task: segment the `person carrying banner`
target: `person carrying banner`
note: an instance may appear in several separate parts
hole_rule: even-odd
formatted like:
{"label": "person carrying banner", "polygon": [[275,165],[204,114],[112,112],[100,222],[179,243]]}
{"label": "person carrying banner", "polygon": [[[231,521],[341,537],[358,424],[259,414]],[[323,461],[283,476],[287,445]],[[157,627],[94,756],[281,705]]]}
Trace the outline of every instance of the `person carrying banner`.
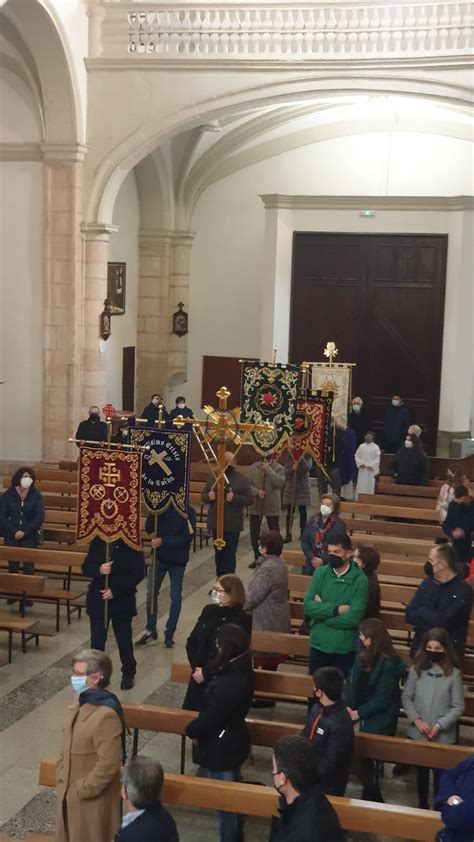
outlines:
{"label": "person carrying banner", "polygon": [[[136,587],[143,580],[145,572],[143,551],[133,549],[120,539],[110,544],[108,562],[106,558],[106,544],[101,538],[95,537],[90,543],[86,557],[82,565],[82,574],[91,579],[86,601],[86,609],[90,619],[91,641],[91,649],[105,651],[109,622],[111,621],[119,652],[122,668],[121,690],[127,690],[133,688],[136,669],[136,661],[134,657],[132,634],[132,619],[136,614]],[[104,611],[107,603],[108,610]]]}
{"label": "person carrying banner", "polygon": [[285,471],[283,467],[278,461],[278,456],[274,453],[267,456],[263,456],[250,467],[248,475],[254,500],[249,510],[250,536],[255,559],[249,564],[250,569],[254,569],[259,558],[259,538],[263,518],[266,518],[269,531],[280,531],[279,517],[281,512],[281,491],[285,483]]}
{"label": "person carrying banner", "polygon": [[[157,641],[158,598],[164,578],[168,574],[170,582],[170,607],[166,625],[164,643],[167,648],[174,647],[174,635],[180,615],[182,602],[182,588],[185,569],[189,560],[190,548],[196,524],[196,514],[193,507],[187,506],[187,519],[179,514],[172,505],[158,517],[149,514],[144,528],[148,534],[156,533],[150,543],[156,555],[154,578],[152,574],[152,566],[149,565],[147,583],[147,621],[145,630],[137,641],[137,645],[144,645]],[[154,579],[153,595],[151,594],[152,580]]]}
{"label": "person carrying banner", "polygon": [[[234,454],[230,451],[225,452],[226,467],[225,471],[227,482],[225,493],[224,516],[224,536],[225,546],[221,549],[215,549],[216,577],[236,572],[236,555],[240,534],[244,526],[244,519],[243,514],[245,507],[250,506],[253,500],[250,483],[246,476],[237,471],[233,463],[235,463]],[[214,477],[210,475],[201,496],[202,502],[209,506],[208,515],[208,527],[216,538],[217,516],[217,494],[214,488]]]}

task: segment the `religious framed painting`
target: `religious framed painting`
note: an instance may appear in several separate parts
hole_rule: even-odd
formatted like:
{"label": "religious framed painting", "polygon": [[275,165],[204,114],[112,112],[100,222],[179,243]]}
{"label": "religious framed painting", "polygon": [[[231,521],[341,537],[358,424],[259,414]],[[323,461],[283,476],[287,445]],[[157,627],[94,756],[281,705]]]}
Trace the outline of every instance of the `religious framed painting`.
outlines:
{"label": "religious framed painting", "polygon": [[107,267],[107,298],[110,303],[110,311],[111,315],[121,315],[125,314],[126,298],[126,262],[108,262]]}

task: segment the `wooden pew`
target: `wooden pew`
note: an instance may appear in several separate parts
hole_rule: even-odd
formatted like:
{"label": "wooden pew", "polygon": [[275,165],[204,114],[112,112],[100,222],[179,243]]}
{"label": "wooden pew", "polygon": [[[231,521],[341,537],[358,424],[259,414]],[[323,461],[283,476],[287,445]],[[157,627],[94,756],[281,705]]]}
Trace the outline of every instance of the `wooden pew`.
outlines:
{"label": "wooden pew", "polygon": [[82,575],[81,566],[85,556],[85,551],[65,550],[60,546],[55,544],[54,549],[9,547],[0,544],[0,567],[5,567],[8,561],[25,562],[34,563],[36,572],[46,573],[51,576],[59,576],[63,581],[65,590],[71,590],[72,576],[86,581]]}
{"label": "wooden pew", "polygon": [[82,604],[73,604],[84,595],[84,591],[74,591],[57,588],[45,588],[46,581],[44,576],[0,572],[0,598],[16,598],[20,600],[20,615],[24,619],[27,601],[42,602],[56,605],[56,632],[60,631],[60,611],[61,605],[66,605],[67,621],[69,626],[71,622],[71,610],[76,610],[80,619],[82,608]]}
{"label": "wooden pew", "polygon": [[427,542],[430,548],[438,538],[446,537],[442,531],[441,527],[428,524],[394,522],[378,519],[366,518],[368,519],[355,518],[342,512],[342,518],[346,525],[347,532],[352,536],[353,540],[363,541],[365,536],[371,536],[365,538],[366,541],[370,540],[373,542],[378,541],[378,536],[387,536],[398,539],[413,539]]}
{"label": "wooden pew", "polygon": [[[411,580],[406,583],[410,585],[418,584],[425,578],[424,567],[424,560],[417,558],[411,561],[404,557],[396,559],[382,557],[377,573],[380,582],[386,581],[394,583],[400,579],[400,584],[404,584],[406,580]],[[304,554],[300,551],[284,550],[283,557],[290,568],[294,567],[303,568],[305,561]],[[376,540],[374,544],[376,547]]]}
{"label": "wooden pew", "polygon": [[378,517],[382,518],[393,517],[400,518],[404,521],[420,520],[438,524],[438,515],[434,510],[412,506],[396,505],[379,505],[372,502],[368,503],[360,502],[341,502],[341,512],[352,515],[363,515],[367,517]]}
{"label": "wooden pew", "polygon": [[358,494],[357,502],[371,505],[390,506],[402,506],[406,508],[412,505],[419,509],[426,509],[431,511],[435,511],[436,501],[436,497],[409,497],[404,495],[375,493],[377,494]]}
{"label": "wooden pew", "polygon": [[437,498],[439,494],[439,490],[443,482],[438,482],[434,485],[423,486],[399,485],[392,481],[389,482],[387,477],[381,477],[377,483],[376,488],[376,493],[381,494],[400,495],[409,497],[413,496],[431,498]]}
{"label": "wooden pew", "polygon": [[34,639],[37,647],[39,644],[39,634],[31,630],[37,626],[39,621],[25,618],[16,618],[0,615],[0,630],[8,632],[8,663],[12,663],[13,649],[13,634],[17,633],[21,635],[21,640],[22,652],[26,654],[26,643],[30,640]]}
{"label": "wooden pew", "polygon": [[[165,773],[162,799],[166,803],[211,810],[221,809],[246,815],[268,818],[276,814],[278,803],[278,795],[273,788],[249,784],[209,780],[200,777]],[[392,836],[396,828],[397,839],[406,839],[415,842],[432,842],[441,826],[440,814],[433,811],[428,811],[330,796],[329,799],[337,813],[342,827],[348,831],[372,833]],[[57,759],[50,759],[41,761],[39,780],[40,785],[55,787]]]}

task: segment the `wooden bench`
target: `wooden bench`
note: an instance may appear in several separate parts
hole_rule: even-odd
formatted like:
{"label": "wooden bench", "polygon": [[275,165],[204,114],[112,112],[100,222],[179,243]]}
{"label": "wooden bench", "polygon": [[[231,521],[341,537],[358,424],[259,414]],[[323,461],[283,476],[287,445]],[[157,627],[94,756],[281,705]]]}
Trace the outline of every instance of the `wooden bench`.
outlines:
{"label": "wooden bench", "polygon": [[66,605],[67,622],[70,626],[72,610],[76,610],[80,619],[82,608],[81,604],[71,604],[83,596],[84,592],[56,588],[46,589],[44,576],[0,572],[0,598],[18,598],[20,602],[20,615],[24,619],[27,601],[40,602],[54,604],[56,608],[56,632],[60,631],[60,605]]}
{"label": "wooden bench", "polygon": [[[410,561],[405,556],[399,559],[383,557],[377,570],[377,575],[380,581],[391,581],[395,582],[399,580],[404,584],[404,580],[412,580],[407,584],[418,585],[427,576],[424,572],[424,561],[420,558]],[[299,551],[284,550],[283,557],[289,567],[295,567],[302,568],[305,563],[305,558],[303,553]]]}
{"label": "wooden bench", "polygon": [[37,625],[39,621],[23,618],[12,618],[8,616],[0,615],[0,630],[8,632],[8,663],[12,663],[13,649],[13,634],[17,633],[21,635],[22,652],[26,654],[26,643],[30,640],[34,639],[37,647],[39,644],[39,634],[32,631]]}
{"label": "wooden bench", "polygon": [[352,516],[363,515],[370,518],[375,517],[386,518],[390,517],[399,518],[405,522],[416,521],[426,521],[431,523],[438,524],[438,515],[434,510],[425,508],[418,508],[414,506],[393,505],[380,505],[372,502],[368,503],[360,502],[341,502],[341,512]]}
{"label": "wooden bench", "polygon": [[411,497],[403,495],[375,493],[377,494],[358,494],[357,503],[384,506],[397,506],[408,507],[412,505],[419,509],[425,509],[431,511],[435,511],[437,498],[433,497]]}
{"label": "wooden bench", "polygon": [[[278,796],[273,788],[249,784],[209,780],[200,777],[165,773],[162,800],[166,803],[209,810],[219,809],[250,816],[270,818],[277,813]],[[415,842],[432,842],[441,826],[440,814],[433,811],[428,811],[330,796],[329,799],[339,818],[341,825],[345,830],[393,836],[395,828],[398,839],[406,839]],[[52,787],[56,786],[56,758],[41,761],[39,780],[40,785]],[[33,842],[34,837],[29,838]]]}
{"label": "wooden bench", "polygon": [[85,552],[65,550],[57,545],[53,549],[37,548],[8,547],[0,544],[0,566],[6,566],[8,561],[23,562],[28,562],[35,565],[35,572],[39,572],[59,576],[63,581],[64,590],[70,590],[72,577],[84,580],[81,569],[82,563],[85,557]]}
{"label": "wooden bench", "polygon": [[397,484],[392,480],[387,477],[380,477],[376,485],[376,493],[381,494],[400,495],[409,497],[413,496],[418,497],[426,497],[437,498],[439,494],[439,490],[443,482],[437,482],[434,486],[430,484],[426,486],[416,486]]}

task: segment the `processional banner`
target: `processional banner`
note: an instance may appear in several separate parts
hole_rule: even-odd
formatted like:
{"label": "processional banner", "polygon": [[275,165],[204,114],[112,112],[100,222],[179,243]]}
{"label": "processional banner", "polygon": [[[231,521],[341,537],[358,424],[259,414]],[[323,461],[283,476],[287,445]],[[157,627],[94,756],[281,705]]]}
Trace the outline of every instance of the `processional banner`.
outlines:
{"label": "processional banner", "polygon": [[342,418],[347,419],[349,402],[351,397],[351,388],[352,366],[347,366],[339,363],[330,365],[325,363],[312,362],[307,365],[312,366],[312,378],[311,387],[313,392],[332,392],[333,396],[332,413],[333,419]]}
{"label": "processional banner", "polygon": [[298,462],[307,451],[316,463],[325,468],[330,437],[332,402],[332,395],[317,395],[298,400],[297,405],[294,428],[294,434],[288,445],[289,450],[294,460]]}
{"label": "processional banner", "polygon": [[267,421],[274,425],[271,432],[252,432],[251,437],[255,448],[260,454],[265,455],[280,447],[293,435],[300,374],[299,366],[291,365],[260,363],[253,361],[243,361],[242,366],[241,395],[241,422],[246,423],[262,424]]}
{"label": "processional banner", "polygon": [[141,501],[141,453],[128,450],[117,450],[95,449],[82,446],[79,455],[78,510],[76,533],[76,541],[84,541],[98,536],[108,543],[120,538],[131,547],[137,549],[141,547],[140,509]]}
{"label": "processional banner", "polygon": [[171,504],[182,517],[187,517],[187,511],[189,491],[191,444],[191,431],[182,431],[158,430],[141,426],[129,428],[130,444],[148,448],[143,452],[142,469],[142,492],[146,508],[152,513],[158,515],[167,510]]}

